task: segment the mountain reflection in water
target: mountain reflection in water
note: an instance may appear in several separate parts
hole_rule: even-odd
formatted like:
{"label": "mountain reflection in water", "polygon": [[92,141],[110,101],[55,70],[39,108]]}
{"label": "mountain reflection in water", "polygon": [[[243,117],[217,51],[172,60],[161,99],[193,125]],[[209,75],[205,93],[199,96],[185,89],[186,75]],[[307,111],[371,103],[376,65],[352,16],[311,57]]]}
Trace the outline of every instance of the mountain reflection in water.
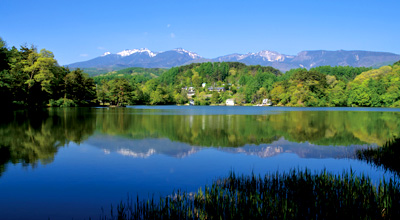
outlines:
{"label": "mountain reflection in water", "polygon": [[[160,154],[178,158],[184,158],[199,151],[204,147],[198,146],[193,146],[185,143],[173,142],[168,139],[162,138],[157,139],[153,138],[134,140],[128,138],[103,135],[94,135],[85,142],[88,144],[100,148],[106,153],[115,152],[125,156],[128,156],[136,158],[146,158],[156,154]],[[308,143],[293,143],[282,138],[269,144],[262,144],[256,145],[252,144],[248,144],[242,147],[217,147],[218,150],[230,153],[239,153],[257,156],[262,158],[275,156],[282,153],[295,153],[301,158],[347,158],[356,159],[356,150],[365,149],[376,146],[374,145],[363,145],[337,146],[333,147],[316,145]]]}
{"label": "mountain reflection in water", "polygon": [[400,128],[400,113],[395,111],[333,111],[329,108],[322,111],[283,111],[279,108],[222,108],[201,108],[201,112],[193,108],[181,108],[173,110],[148,109],[144,108],[134,108],[82,108],[50,109],[38,112],[18,111],[12,112],[4,116],[0,124],[0,176],[9,162],[35,166],[39,160],[42,163],[51,163],[59,148],[67,146],[70,141],[79,144],[84,142],[102,149],[106,152],[116,152],[128,156],[145,158],[155,154],[161,154],[181,158],[197,152],[203,147],[213,147],[223,151],[268,157],[287,152],[296,153],[299,157],[310,158],[355,158],[355,150],[370,147],[382,146],[387,140],[399,136]]}

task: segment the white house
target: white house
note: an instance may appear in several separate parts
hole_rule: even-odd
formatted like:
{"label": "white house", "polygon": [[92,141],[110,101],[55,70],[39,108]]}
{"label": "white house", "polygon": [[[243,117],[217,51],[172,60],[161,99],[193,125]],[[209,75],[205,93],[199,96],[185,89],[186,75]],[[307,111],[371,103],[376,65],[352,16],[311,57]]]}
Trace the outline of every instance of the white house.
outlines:
{"label": "white house", "polygon": [[234,106],[235,104],[234,99],[227,99],[226,102],[226,106]]}
{"label": "white house", "polygon": [[272,101],[269,99],[263,99],[262,104],[264,106],[268,106],[272,105]]}
{"label": "white house", "polygon": [[194,94],[195,96],[195,88],[193,87],[183,87],[182,90],[187,90],[187,95],[189,98],[193,96]]}

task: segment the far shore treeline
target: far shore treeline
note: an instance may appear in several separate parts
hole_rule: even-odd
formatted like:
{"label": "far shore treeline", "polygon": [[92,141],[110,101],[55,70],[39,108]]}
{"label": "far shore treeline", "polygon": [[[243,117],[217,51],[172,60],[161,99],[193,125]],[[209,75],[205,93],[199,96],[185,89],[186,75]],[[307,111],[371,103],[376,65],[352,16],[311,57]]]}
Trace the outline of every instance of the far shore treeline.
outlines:
{"label": "far shore treeline", "polygon": [[271,99],[272,105],[285,106],[347,106],[380,107],[400,107],[400,61],[393,64],[375,69],[363,67],[336,66],[338,67],[324,66],[316,67],[309,70],[303,68],[293,69],[285,73],[271,67],[259,66],[250,66],[237,62],[194,63],[186,66],[174,67],[168,70],[159,68],[149,69],[136,67],[119,70],[95,76],[90,76],[80,69],[71,70],[58,64],[52,52],[42,49],[39,53],[34,46],[25,46],[9,48],[0,37],[0,95],[3,106],[11,108],[35,108],[47,106],[90,106],[103,104],[118,105],[131,105],[140,104],[153,105],[176,104],[187,104],[191,98],[196,105],[223,105],[227,99],[233,99],[238,105],[253,105],[260,104],[265,99]]}

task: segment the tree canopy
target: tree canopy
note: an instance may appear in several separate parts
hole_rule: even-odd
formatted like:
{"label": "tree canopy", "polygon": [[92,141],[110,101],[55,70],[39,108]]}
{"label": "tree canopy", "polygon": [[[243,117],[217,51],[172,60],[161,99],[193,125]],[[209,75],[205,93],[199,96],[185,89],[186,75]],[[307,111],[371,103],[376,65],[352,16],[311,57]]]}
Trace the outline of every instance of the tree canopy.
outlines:
{"label": "tree canopy", "polygon": [[24,45],[17,49],[16,47],[8,48],[5,42],[0,37],[0,93],[5,107],[31,107],[29,108],[42,107],[48,105],[58,106],[81,105],[87,104],[96,98],[95,85],[93,79],[89,77],[79,69],[71,71],[67,68],[58,65],[52,52],[45,49],[38,52],[35,46],[28,47]]}

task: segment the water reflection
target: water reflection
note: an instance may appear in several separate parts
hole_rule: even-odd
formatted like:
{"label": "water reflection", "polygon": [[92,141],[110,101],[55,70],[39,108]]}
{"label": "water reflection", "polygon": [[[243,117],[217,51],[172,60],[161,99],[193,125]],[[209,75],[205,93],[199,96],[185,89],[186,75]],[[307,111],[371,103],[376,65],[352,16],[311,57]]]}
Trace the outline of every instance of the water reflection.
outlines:
{"label": "water reflection", "polygon": [[132,140],[132,139],[122,137],[106,135],[94,135],[88,139],[86,143],[92,146],[102,149],[105,154],[113,152],[126,156],[137,158],[147,158],[155,154],[160,154],[172,157],[179,158],[183,158],[195,153],[199,151],[200,147],[191,146],[185,143],[173,142],[165,138],[154,139],[154,138]]}
{"label": "water reflection", "polygon": [[50,110],[29,112],[27,111],[19,111],[13,112],[3,115],[3,119],[0,124],[0,175],[4,172],[6,164],[10,162],[14,164],[20,163],[24,166],[30,165],[35,167],[39,161],[43,164],[51,163],[54,159],[54,157],[60,147],[66,146],[71,141],[79,144],[93,134],[95,127],[95,118],[90,109],[63,109],[61,110]]}
{"label": "water reflection", "polygon": [[60,147],[65,146],[71,141],[78,144],[85,141],[104,150],[105,153],[116,152],[127,156],[145,158],[155,154],[161,154],[181,158],[199,151],[203,147],[216,147],[222,151],[269,157],[285,152],[291,152],[305,158],[354,158],[356,149],[363,149],[367,146],[383,146],[386,141],[393,137],[399,137],[400,127],[400,117],[399,112],[345,111],[272,111],[267,113],[259,108],[251,108],[251,114],[243,114],[239,108],[229,108],[229,112],[224,112],[220,108],[217,116],[212,108],[202,109],[202,114],[183,114],[184,109],[179,111],[171,110],[167,112],[158,110],[123,108],[109,109],[71,108],[69,109],[51,109],[39,112],[18,111],[5,115],[0,123],[0,174],[5,171],[5,166],[8,162],[35,166],[38,162],[49,163],[53,161],[55,155]]}
{"label": "water reflection", "polygon": [[[86,143],[101,149],[106,154],[113,152],[126,156],[137,158],[147,158],[153,155],[159,154],[177,158],[183,158],[191,155],[201,150],[202,147],[179,142],[174,142],[164,138],[160,138],[138,139],[134,140],[123,137],[103,135],[95,135],[89,138]],[[271,157],[284,153],[293,153],[302,158],[347,158],[356,159],[356,150],[371,148],[372,145],[363,145],[337,146],[331,147],[311,144],[307,142],[303,143],[293,143],[282,138],[269,144],[262,144],[256,145],[252,144],[248,144],[242,147],[218,147],[217,150],[225,152],[257,156],[262,158]]]}
{"label": "water reflection", "polygon": [[383,167],[386,171],[390,171],[397,174],[399,177],[400,173],[400,165],[398,161],[400,153],[400,139],[395,139],[389,141],[381,147],[375,148],[371,148],[359,150],[357,152],[357,158],[366,162],[372,164],[377,167]]}
{"label": "water reflection", "polygon": [[249,144],[267,144],[277,140],[282,137],[288,141],[300,143],[307,142],[318,145],[335,146],[344,146],[368,144],[375,144],[382,146],[386,141],[394,136],[398,136],[400,129],[400,112],[366,112],[344,111],[290,111],[277,114],[257,115],[193,115],[137,114],[136,110],[114,109],[110,110],[104,109],[97,112],[97,130],[105,134],[122,136],[133,139],[158,138],[162,137],[196,146],[233,147],[239,147]]}

